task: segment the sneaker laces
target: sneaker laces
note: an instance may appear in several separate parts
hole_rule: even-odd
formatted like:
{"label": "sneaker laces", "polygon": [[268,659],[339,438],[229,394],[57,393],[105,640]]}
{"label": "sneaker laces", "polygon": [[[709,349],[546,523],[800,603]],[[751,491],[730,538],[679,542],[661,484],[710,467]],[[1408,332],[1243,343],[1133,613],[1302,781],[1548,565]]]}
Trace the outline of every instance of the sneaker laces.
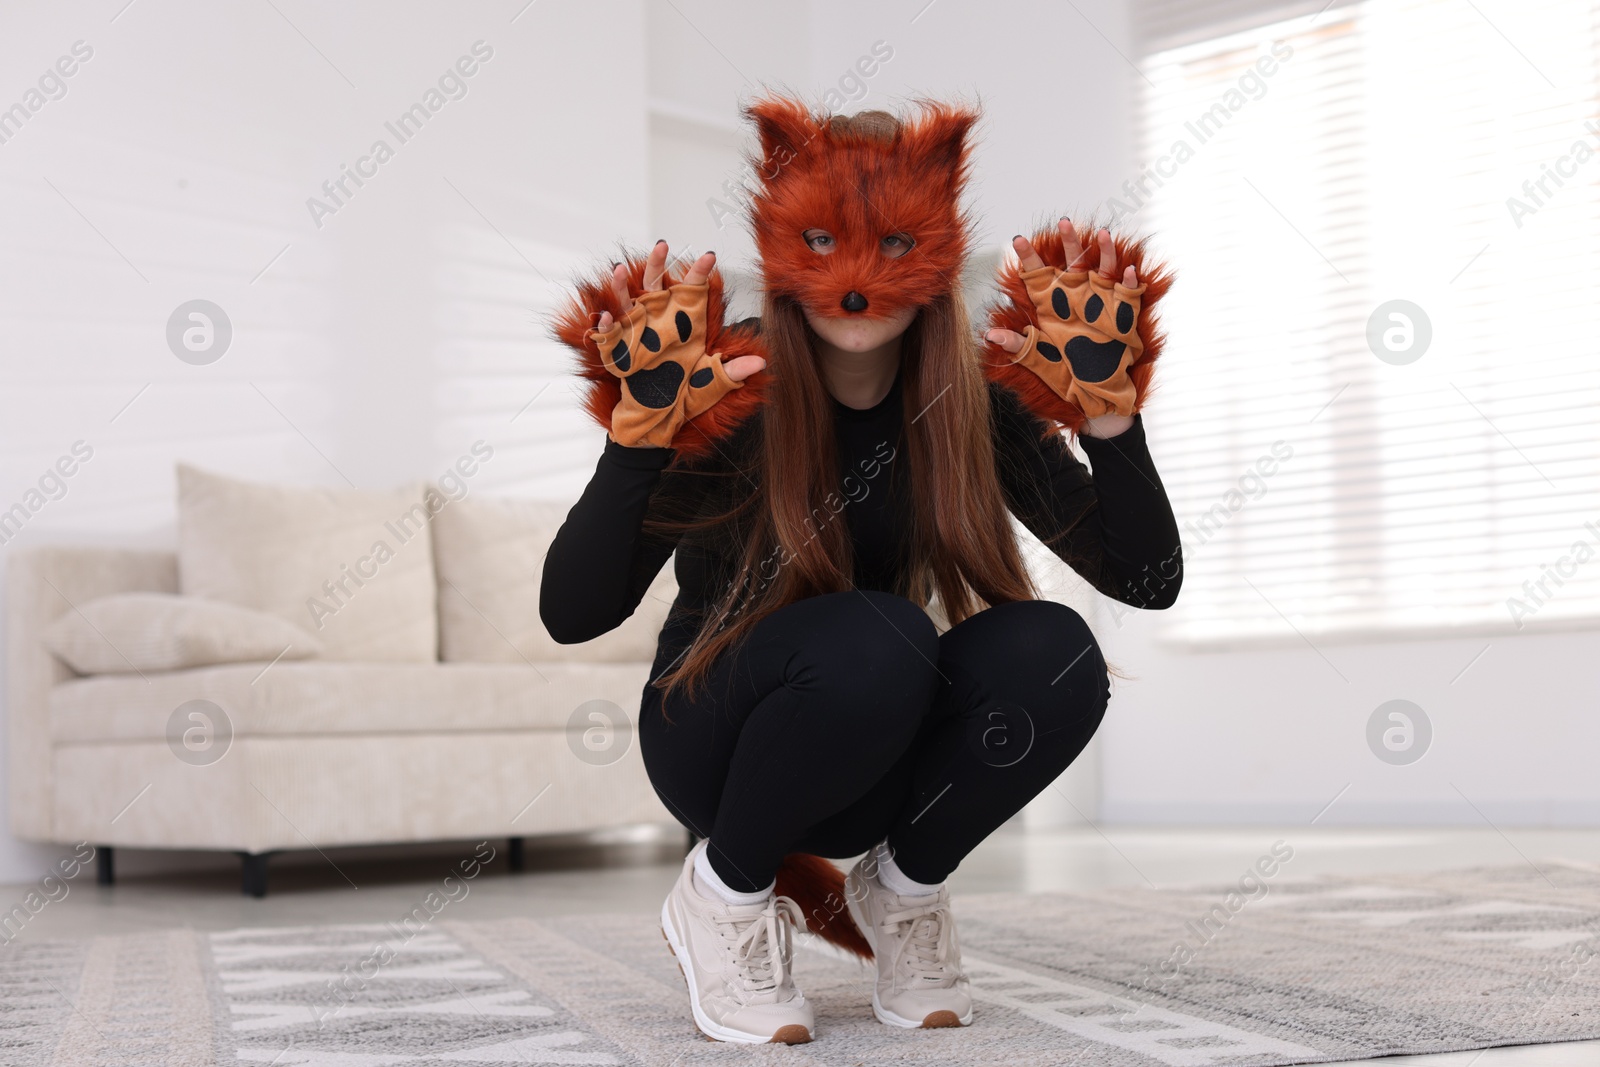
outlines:
{"label": "sneaker laces", "polygon": [[908,972],[912,983],[923,986],[949,987],[962,977],[948,898],[940,896],[928,902],[888,912],[881,926],[892,935],[901,925],[910,924],[902,943],[899,962]]}
{"label": "sneaker laces", "polygon": [[791,925],[801,925],[803,919],[798,905],[786,896],[773,896],[760,913],[741,915],[716,914],[712,916],[722,934],[729,958],[734,965],[735,977],[729,984],[743,1003],[776,1003],[788,983],[788,962],[792,956]]}

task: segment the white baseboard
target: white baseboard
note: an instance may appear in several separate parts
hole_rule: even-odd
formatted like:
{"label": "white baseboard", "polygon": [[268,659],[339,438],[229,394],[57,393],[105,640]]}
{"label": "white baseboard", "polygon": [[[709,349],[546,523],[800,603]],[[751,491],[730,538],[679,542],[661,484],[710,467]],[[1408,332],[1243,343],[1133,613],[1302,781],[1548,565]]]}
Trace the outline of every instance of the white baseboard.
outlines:
{"label": "white baseboard", "polygon": [[1461,801],[1381,803],[1340,800],[1317,817],[1326,800],[1295,802],[1185,804],[1169,802],[1122,801],[1104,797],[1099,804],[1103,823],[1179,825],[1238,825],[1245,824],[1288,825],[1310,822],[1315,817],[1317,826],[1355,826],[1388,825],[1466,827],[1600,827],[1600,801],[1475,801],[1477,809]]}

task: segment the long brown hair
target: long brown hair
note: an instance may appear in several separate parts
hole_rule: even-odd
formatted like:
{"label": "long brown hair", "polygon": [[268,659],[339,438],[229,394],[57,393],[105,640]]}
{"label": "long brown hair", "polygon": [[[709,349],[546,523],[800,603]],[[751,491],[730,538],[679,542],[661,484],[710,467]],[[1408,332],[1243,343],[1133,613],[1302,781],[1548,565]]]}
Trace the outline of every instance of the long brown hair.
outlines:
{"label": "long brown hair", "polygon": [[[736,569],[681,658],[652,682],[669,696],[681,686],[691,698],[699,691],[714,660],[774,610],[804,598],[854,588],[852,550],[845,522],[831,398],[821,375],[804,311],[791,297],[767,295],[760,327],[770,361],[766,398],[759,417],[759,436],[745,462],[735,458],[736,502],[718,514],[684,522],[655,518],[656,528],[720,529],[724,542],[735,545]],[[910,508],[910,528],[904,532],[905,560],[896,592],[925,607],[935,592],[950,626],[992,604],[1038,597],[1022,558],[999,483],[991,434],[988,386],[959,292],[953,289],[922,306],[901,341],[904,456]]]}

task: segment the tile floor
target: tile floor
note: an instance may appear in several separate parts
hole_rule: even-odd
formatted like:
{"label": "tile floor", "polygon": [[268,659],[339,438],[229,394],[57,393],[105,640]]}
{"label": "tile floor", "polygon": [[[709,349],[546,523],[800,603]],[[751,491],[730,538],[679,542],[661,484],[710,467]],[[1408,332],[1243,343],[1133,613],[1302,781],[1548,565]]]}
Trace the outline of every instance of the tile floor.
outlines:
{"label": "tile floor", "polygon": [[[1600,830],[1514,830],[1421,828],[1243,827],[1216,829],[1082,826],[1058,831],[1002,830],[975,852],[952,880],[954,892],[1089,890],[1131,885],[1169,886],[1231,880],[1279,840],[1295,850],[1281,877],[1295,878],[1520,863],[1570,862],[1600,868]],[[69,938],[185,925],[210,930],[247,926],[379,921],[408,913],[457,860],[471,856],[474,845],[459,842],[396,857],[392,850],[338,850],[300,853],[281,858],[271,871],[269,896],[259,901],[238,895],[236,870],[227,867],[191,874],[137,874],[138,862],[122,861],[128,872],[112,887],[96,886],[91,872],[79,877],[66,898],[45,908],[23,934],[30,938]],[[656,910],[677,872],[683,844],[678,834],[643,830],[594,841],[529,842],[526,871],[510,875],[502,852],[472,884],[470,894],[449,905],[451,918],[466,919]],[[1600,1067],[1599,1041],[1391,1059],[1383,1063],[1441,1067]],[[0,887],[10,897],[26,890],[20,887]]]}

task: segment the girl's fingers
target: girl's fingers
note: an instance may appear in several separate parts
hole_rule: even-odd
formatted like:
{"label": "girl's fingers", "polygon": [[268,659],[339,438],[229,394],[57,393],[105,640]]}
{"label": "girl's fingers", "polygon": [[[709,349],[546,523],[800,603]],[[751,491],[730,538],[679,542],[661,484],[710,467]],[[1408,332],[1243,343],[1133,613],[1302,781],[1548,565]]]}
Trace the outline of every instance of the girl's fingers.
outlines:
{"label": "girl's fingers", "polygon": [[602,333],[609,330],[614,320],[609,311],[602,311],[597,324],[596,330]]}
{"label": "girl's fingers", "polygon": [[1022,271],[1038,270],[1044,263],[1032,244],[1027,238],[1021,235],[1013,237],[1013,247],[1019,258],[1019,266]]}
{"label": "girl's fingers", "polygon": [[715,265],[715,253],[708,251],[700,256],[692,265],[682,280],[683,284],[694,285],[700,285],[705,283]]}
{"label": "girl's fingers", "polygon": [[613,293],[620,308],[621,314],[626,315],[632,311],[633,301],[629,293],[627,268],[622,264],[614,266],[611,282]]}
{"label": "girl's fingers", "polygon": [[724,362],[724,369],[730,378],[735,381],[741,381],[762,370],[766,365],[766,360],[758,356],[743,356]]}
{"label": "girl's fingers", "polygon": [[665,272],[668,249],[665,240],[658,240],[647,257],[646,265],[643,276],[643,288],[645,292],[657,291],[662,288],[662,279]]}
{"label": "girl's fingers", "polygon": [[1123,281],[1124,286],[1130,288],[1136,287],[1137,283],[1137,277],[1135,268],[1130,264],[1124,272]]}
{"label": "girl's fingers", "polygon": [[[1080,253],[1069,259],[1066,269],[1072,271],[1086,269],[1098,259],[1098,271],[1107,279],[1115,277],[1116,257],[1115,244],[1109,229],[1101,229],[1094,240],[1085,246],[1069,217],[1062,217],[1057,224],[1066,252],[1078,248]],[[1034,270],[1045,265],[1030,240],[1018,234],[1013,240],[1013,246],[1019,258],[1019,266],[1022,271]],[[1136,284],[1131,266],[1124,274],[1125,284],[1131,286]]]}
{"label": "girl's fingers", "polygon": [[[1096,241],[1082,247],[1082,251],[1068,266],[1067,270],[1077,270],[1086,269],[1098,259],[1098,270],[1102,277],[1109,279],[1115,278],[1116,254],[1114,242],[1109,229],[1101,229],[1098,234]],[[1064,238],[1070,226],[1070,222],[1065,221],[1062,229]],[[1073,247],[1068,243],[1067,248]]]}
{"label": "girl's fingers", "polygon": [[1074,226],[1069,217],[1062,217],[1058,222],[1058,229],[1061,235],[1064,249],[1081,248],[1083,242],[1078,236]]}
{"label": "girl's fingers", "polygon": [[988,331],[985,336],[992,343],[998,344],[1007,352],[1014,355],[1022,350],[1024,342],[1024,336],[1008,329],[996,328]]}

